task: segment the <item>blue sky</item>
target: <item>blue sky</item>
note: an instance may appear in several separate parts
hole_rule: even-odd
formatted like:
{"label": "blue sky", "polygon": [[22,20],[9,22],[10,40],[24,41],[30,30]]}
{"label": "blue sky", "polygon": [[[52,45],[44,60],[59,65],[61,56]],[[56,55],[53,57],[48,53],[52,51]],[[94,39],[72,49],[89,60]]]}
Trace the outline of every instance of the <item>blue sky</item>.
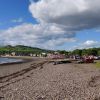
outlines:
{"label": "blue sky", "polygon": [[12,20],[16,19],[16,20],[20,18],[24,19],[23,20],[23,22],[30,23],[36,23],[35,19],[33,19],[32,15],[30,14],[32,13],[30,13],[28,8],[30,3],[29,0],[0,0],[0,23],[3,25],[0,25],[0,29],[6,29],[12,26],[14,26],[22,23],[11,23]]}
{"label": "blue sky", "polygon": [[[96,47],[100,47],[100,21],[99,23],[100,17],[100,8],[98,4],[100,2],[99,0],[95,1],[91,1],[87,0],[87,2],[84,0],[77,0],[76,2],[73,0],[73,2],[66,0],[62,0],[60,5],[58,0],[50,0],[52,1],[46,0],[40,0],[42,1],[34,0],[36,1],[30,0],[0,0],[0,45],[17,45],[19,44],[42,48],[51,49],[71,50],[79,48],[79,49],[86,48]],[[95,5],[98,8],[95,11],[93,10]],[[74,12],[73,9],[77,9]],[[66,7],[67,3],[69,5]],[[59,8],[62,7],[62,10]],[[94,5],[94,6],[91,4],[93,3]],[[97,12],[98,16],[96,14]],[[34,1],[32,2],[29,1]],[[55,6],[60,6],[58,7]]]}

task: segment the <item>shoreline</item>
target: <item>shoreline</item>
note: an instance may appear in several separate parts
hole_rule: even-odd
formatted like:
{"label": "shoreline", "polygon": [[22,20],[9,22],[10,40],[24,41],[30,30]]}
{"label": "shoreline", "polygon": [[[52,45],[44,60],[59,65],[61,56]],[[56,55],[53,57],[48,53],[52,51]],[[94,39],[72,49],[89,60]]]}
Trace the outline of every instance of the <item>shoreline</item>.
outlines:
{"label": "shoreline", "polygon": [[[0,64],[0,77],[6,76],[17,72],[20,72],[21,70],[28,69],[32,66],[35,67],[32,65],[37,64],[41,62],[45,61],[45,59],[36,58],[28,57],[17,57],[17,60],[19,58],[23,58],[23,61],[21,62],[16,62],[10,63]],[[13,58],[15,58],[14,56]],[[11,58],[11,57],[10,56],[10,58]]]}
{"label": "shoreline", "polygon": [[24,56],[10,56],[12,57],[8,56],[10,57],[3,56],[0,58],[6,58],[17,59],[15,60],[19,59],[20,61],[7,62],[1,63],[0,64],[1,65],[9,65],[18,64],[30,62],[36,60],[32,57]]}

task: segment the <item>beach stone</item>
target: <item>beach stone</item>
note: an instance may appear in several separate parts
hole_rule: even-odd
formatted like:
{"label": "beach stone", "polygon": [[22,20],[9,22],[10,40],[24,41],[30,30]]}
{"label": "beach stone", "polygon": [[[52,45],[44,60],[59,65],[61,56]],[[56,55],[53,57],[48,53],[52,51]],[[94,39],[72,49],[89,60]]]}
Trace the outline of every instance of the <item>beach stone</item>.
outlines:
{"label": "beach stone", "polygon": [[[14,80],[9,80],[9,84],[6,82],[2,83],[1,86],[5,85],[1,90],[0,96],[3,97],[1,96],[5,97],[2,99],[7,100],[100,100],[100,84],[99,86],[100,81],[98,80],[100,80],[99,75],[100,77],[100,72],[98,68],[96,68],[94,64],[72,64],[74,63],[68,64],[60,64],[56,65],[56,66],[51,63],[46,64],[40,63],[40,65],[37,61],[38,68],[36,69],[32,69],[28,72],[25,73],[21,76],[19,76],[15,78],[12,79]],[[42,64],[44,68],[40,69],[41,65]],[[29,62],[27,66],[29,66],[30,68],[30,66]],[[24,63],[23,65],[20,66],[24,66]],[[31,63],[33,63],[32,61]]]}

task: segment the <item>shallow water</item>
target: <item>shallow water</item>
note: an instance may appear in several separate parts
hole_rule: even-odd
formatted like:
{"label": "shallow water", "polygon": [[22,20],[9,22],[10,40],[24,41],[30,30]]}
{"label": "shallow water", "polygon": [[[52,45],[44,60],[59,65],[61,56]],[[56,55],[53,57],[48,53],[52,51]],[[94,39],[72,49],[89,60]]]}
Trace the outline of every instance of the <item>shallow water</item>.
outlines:
{"label": "shallow water", "polygon": [[1,56],[0,60],[0,64],[7,63],[19,62],[23,60],[22,59],[18,59],[10,58],[2,58]]}

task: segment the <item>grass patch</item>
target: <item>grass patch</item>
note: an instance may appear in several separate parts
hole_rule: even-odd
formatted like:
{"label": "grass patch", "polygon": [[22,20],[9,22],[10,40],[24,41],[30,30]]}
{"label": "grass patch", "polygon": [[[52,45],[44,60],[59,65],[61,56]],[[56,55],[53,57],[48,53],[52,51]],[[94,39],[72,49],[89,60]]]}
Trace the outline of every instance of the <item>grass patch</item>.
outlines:
{"label": "grass patch", "polygon": [[100,62],[97,62],[96,65],[97,68],[100,68]]}

